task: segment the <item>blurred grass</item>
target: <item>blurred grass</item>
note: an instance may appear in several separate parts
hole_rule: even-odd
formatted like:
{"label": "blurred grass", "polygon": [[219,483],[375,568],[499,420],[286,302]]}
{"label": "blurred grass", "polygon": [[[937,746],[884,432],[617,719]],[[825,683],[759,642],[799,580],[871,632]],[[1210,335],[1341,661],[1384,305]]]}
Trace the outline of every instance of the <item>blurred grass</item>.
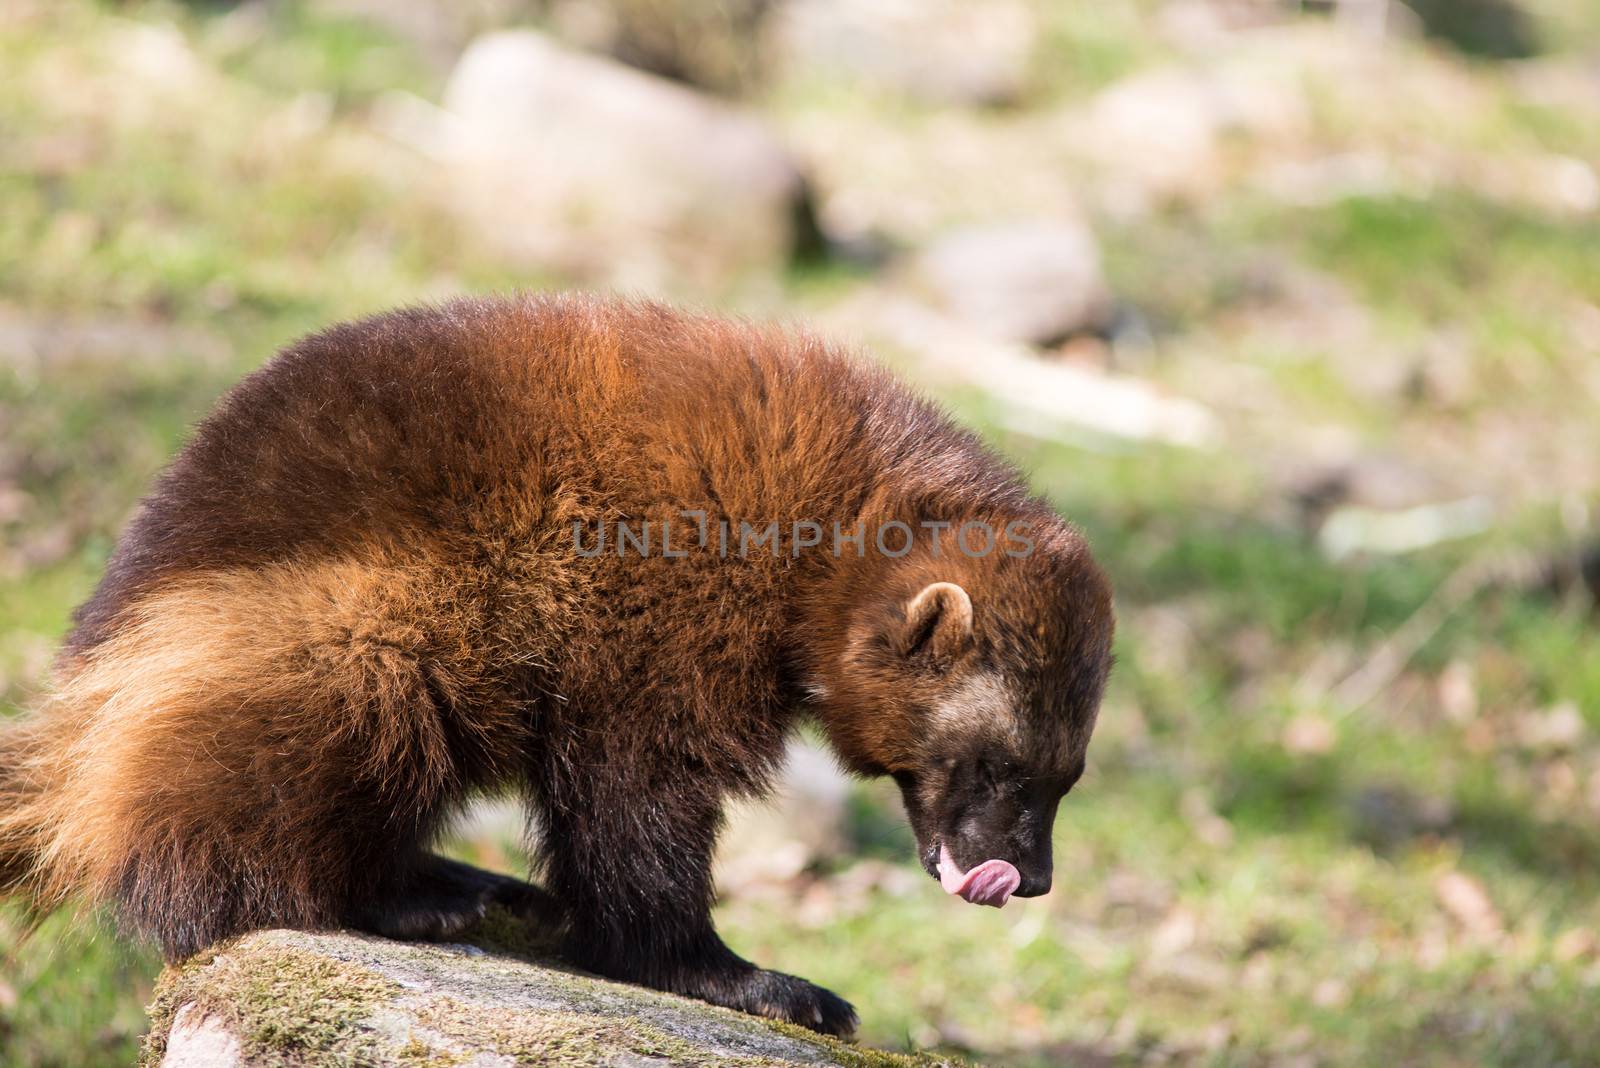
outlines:
{"label": "blurred grass", "polygon": [[[776,890],[730,897],[719,914],[729,941],[745,955],[829,985],[858,1004],[867,1042],[965,1049],[1003,1063],[1585,1064],[1600,1061],[1600,830],[1600,646],[1585,608],[1509,585],[1473,592],[1364,705],[1341,705],[1338,686],[1472,561],[1560,544],[1570,528],[1552,491],[1528,497],[1481,538],[1404,557],[1332,561],[1274,501],[1273,446],[1284,427],[1326,421],[1367,445],[1429,434],[1463,445],[1462,466],[1502,463],[1494,438],[1473,439],[1471,413],[1514,407],[1535,437],[1584,427],[1571,309],[1600,304],[1600,224],[1539,214],[1464,190],[1352,195],[1292,208],[1245,189],[1141,218],[1101,221],[1113,283],[1159,338],[1149,377],[1202,390],[1226,369],[1259,369],[1262,416],[1230,454],[1084,448],[1014,436],[983,401],[951,398],[1085,528],[1115,577],[1123,620],[1117,673],[1085,782],[1062,809],[1055,893],[1000,913],[955,907],[913,868],[892,792],[866,787],[851,805],[859,857]],[[561,282],[505,267],[418,195],[398,158],[365,122],[384,89],[436,93],[437,74],[395,37],[291,3],[224,8],[72,1],[0,23],[0,327],[33,339],[0,369],[0,697],[24,707],[140,491],[219,392],[294,335],[351,315],[454,292]],[[28,941],[9,912],[0,926],[0,1064],[127,1064],[134,1054],[155,961],[90,923],[57,916]],[[1050,6],[1038,79],[1041,102],[1068,103],[1167,56],[1148,30],[1155,5]],[[1259,279],[1283,265],[1331,279],[1371,321],[1370,352],[1347,353],[1309,327],[1258,337]],[[1560,112],[1511,100],[1501,71],[1474,60],[1490,109],[1451,134],[1479,151],[1538,149],[1600,159],[1600,133]],[[1349,365],[1403,359],[1440,329],[1463,336],[1470,384],[1451,406],[1373,397]],[[197,76],[152,103],[123,94],[119,55],[133,34],[173,35],[203,62]],[[788,306],[823,307],[872,283],[863,269],[811,266],[784,281]],[[1600,25],[1581,4],[1539,6],[1544,32],[1595,44]],[[859,99],[833,88],[807,106],[880,108],[885,123],[907,119],[904,101]],[[1330,138],[1393,138],[1393,116],[1341,116]],[[1587,731],[1543,739],[1539,718],[1569,702]],[[1508,477],[1537,485],[1545,472],[1511,467]]]}

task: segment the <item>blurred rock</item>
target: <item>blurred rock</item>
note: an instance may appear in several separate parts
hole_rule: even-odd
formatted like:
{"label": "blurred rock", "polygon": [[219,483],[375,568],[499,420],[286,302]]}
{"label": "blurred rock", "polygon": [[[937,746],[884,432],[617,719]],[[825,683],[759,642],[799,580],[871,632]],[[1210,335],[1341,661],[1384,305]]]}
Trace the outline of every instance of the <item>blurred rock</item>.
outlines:
{"label": "blurred rock", "polygon": [[1098,435],[1197,447],[1214,444],[1221,429],[1210,409],[1182,397],[1168,396],[1142,379],[1044,358],[1023,345],[997,340],[925,304],[878,289],[870,289],[832,311],[827,319],[830,329],[842,336],[865,337],[918,355],[918,372],[944,385],[960,384],[979,390],[999,402],[1005,429],[1043,439],[1093,440]]}
{"label": "blurred rock", "polygon": [[973,105],[1012,104],[1024,94],[1038,30],[1031,8],[1013,0],[787,0],[774,21],[775,51],[791,75],[802,72],[821,78],[847,77],[933,103]]}
{"label": "blurred rock", "polygon": [[113,58],[118,74],[127,79],[129,86],[158,98],[154,103],[161,103],[163,97],[178,97],[212,88],[217,84],[217,75],[196,53],[189,42],[175,26],[129,22],[118,29],[111,37],[107,51]]}
{"label": "blurred rock", "polygon": [[1515,727],[1518,742],[1526,749],[1539,752],[1561,752],[1575,749],[1587,734],[1587,725],[1576,703],[1565,701],[1550,708],[1537,712],[1525,713],[1517,717]]}
{"label": "blurred rock", "polygon": [[[1380,41],[1393,36],[1417,37],[1424,31],[1422,20],[1408,7],[1397,0],[1297,0],[1301,11],[1314,14],[1331,14],[1335,22],[1373,41]],[[1445,0],[1452,4],[1456,0]]]}
{"label": "blurred rock", "polygon": [[1404,554],[1486,531],[1493,516],[1492,504],[1484,497],[1471,497],[1392,511],[1353,507],[1337,508],[1330,514],[1319,532],[1319,543],[1331,559],[1339,560],[1361,553]]}
{"label": "blurred rock", "polygon": [[469,47],[447,81],[443,114],[412,98],[392,98],[378,120],[389,133],[440,159],[449,178],[448,196],[461,216],[512,258],[595,282],[640,289],[692,294],[725,285],[748,272],[774,274],[787,262],[805,232],[806,187],[795,161],[760,119],[713,99],[606,59],[576,53],[533,31],[509,31],[480,38]]}
{"label": "blurred rock", "polygon": [[1490,521],[1489,506],[1481,496],[1440,501],[1457,488],[1446,477],[1391,454],[1339,455],[1334,450],[1332,458],[1318,461],[1301,459],[1287,462],[1275,477],[1298,514],[1298,521],[1308,535],[1317,537],[1327,553],[1339,558],[1358,552],[1400,553],[1480,531]]}
{"label": "blurred rock", "polygon": [[828,886],[837,901],[836,916],[857,915],[871,907],[876,896],[903,897],[932,888],[932,882],[922,870],[907,863],[894,863],[868,858],[856,862],[828,880]]}
{"label": "blurred rock", "polygon": [[754,884],[788,882],[819,862],[842,856],[847,844],[846,821],[851,782],[826,750],[808,740],[791,741],[782,777],[769,802],[737,805],[720,842],[717,857],[717,886],[726,893]]}
{"label": "blurred rock", "polygon": [[1002,341],[1040,345],[1055,344],[1075,334],[1105,330],[1110,321],[1114,302],[1102,272],[1099,248],[1093,232],[1084,224],[1049,219],[961,229],[940,239],[917,258],[913,272],[942,308],[978,332]]}
{"label": "blurred rock", "polygon": [[1310,109],[1297,78],[1279,63],[1261,60],[1259,51],[1251,50],[1200,66],[1160,68],[1131,76],[1102,91],[1081,111],[1068,116],[1065,133],[1105,177],[1102,193],[1108,208],[1123,214],[1139,213],[1165,202],[1194,200],[1213,193],[1225,178],[1225,138],[1242,133],[1257,136],[1290,134],[1307,123]]}
{"label": "blurred rock", "polygon": [[1029,112],[1007,115],[1003,120],[970,110],[946,109],[914,121],[886,121],[882,106],[832,106],[817,103],[799,108],[784,115],[784,129],[816,179],[820,214],[830,237],[918,250],[939,239],[953,225],[1006,218],[1078,218],[1082,206],[1068,145],[1061,144],[1052,115]]}

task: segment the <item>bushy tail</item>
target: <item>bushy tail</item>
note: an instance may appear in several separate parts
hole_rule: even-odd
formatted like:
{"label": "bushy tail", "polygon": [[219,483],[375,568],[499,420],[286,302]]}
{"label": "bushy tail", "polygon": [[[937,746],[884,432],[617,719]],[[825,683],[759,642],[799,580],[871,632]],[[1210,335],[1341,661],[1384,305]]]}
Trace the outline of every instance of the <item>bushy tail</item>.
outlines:
{"label": "bushy tail", "polygon": [[[435,702],[421,661],[428,648],[412,618],[432,587],[409,571],[343,563],[199,575],[153,593],[122,613],[115,633],[60,670],[52,694],[25,719],[0,725],[0,894],[24,900],[36,917],[69,903],[113,906],[126,928],[158,939],[172,960],[240,930],[270,925],[316,928],[338,922],[358,894],[370,894],[394,866],[389,858],[417,849],[457,786],[449,723]],[[446,679],[449,686],[476,684],[464,672]]]}
{"label": "bushy tail", "polygon": [[[74,899],[93,907],[114,894],[119,865],[128,855],[126,840],[131,821],[125,802],[141,795],[139,750],[149,752],[147,732],[161,727],[163,710],[191,710],[196,700],[180,683],[151,683],[162,665],[120,649],[114,640],[94,657],[71,664],[46,699],[20,719],[0,722],[0,897],[19,901],[34,917],[42,917]],[[165,752],[183,752],[177,740],[168,738]],[[177,679],[187,675],[177,663]]]}
{"label": "bushy tail", "polygon": [[92,735],[92,712],[104,694],[85,691],[79,684],[85,673],[69,667],[56,689],[25,715],[13,720],[0,720],[0,898],[18,899],[36,916],[43,916],[61,906],[75,889],[75,874],[60,862],[64,823],[61,801],[70,791],[68,779],[73,762],[80,760],[85,741]]}
{"label": "bushy tail", "polygon": [[21,894],[32,898],[39,874],[39,847],[44,829],[38,820],[43,784],[41,774],[44,770],[40,749],[45,725],[38,712],[19,721],[0,722],[0,895],[9,896]]}

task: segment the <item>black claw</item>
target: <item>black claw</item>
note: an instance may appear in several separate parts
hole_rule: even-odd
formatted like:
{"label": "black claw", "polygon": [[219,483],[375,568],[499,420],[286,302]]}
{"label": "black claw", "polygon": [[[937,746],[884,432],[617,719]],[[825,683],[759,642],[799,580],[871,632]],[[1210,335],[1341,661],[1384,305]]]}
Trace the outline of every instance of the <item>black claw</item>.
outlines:
{"label": "black claw", "polygon": [[831,992],[802,979],[777,972],[754,970],[740,984],[740,990],[727,1002],[745,1011],[785,1021],[825,1034],[847,1038],[854,1033],[857,1023],[856,1013],[850,1004]]}

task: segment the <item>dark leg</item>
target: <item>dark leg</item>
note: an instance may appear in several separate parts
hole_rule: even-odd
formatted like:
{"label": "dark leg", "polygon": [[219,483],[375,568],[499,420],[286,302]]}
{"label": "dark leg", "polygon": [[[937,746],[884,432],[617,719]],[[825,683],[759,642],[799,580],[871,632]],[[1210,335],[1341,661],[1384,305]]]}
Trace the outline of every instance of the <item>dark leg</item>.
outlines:
{"label": "dark leg", "polygon": [[519,879],[486,871],[432,854],[422,854],[408,869],[368,903],[359,906],[349,919],[350,926],[395,939],[417,941],[438,941],[453,938],[482,917],[489,906],[499,904],[521,915],[554,917],[554,908],[545,892]]}
{"label": "dark leg", "polygon": [[720,799],[679,788],[669,793],[614,780],[615,764],[603,776],[545,779],[542,857],[548,889],[564,907],[567,919],[567,955],[577,964],[602,975],[797,1024],[826,1034],[849,1035],[857,1021],[852,1006],[832,993],[797,977],[762,969],[735,955],[716,934],[710,916],[713,894],[710,872],[713,846],[721,819]]}

